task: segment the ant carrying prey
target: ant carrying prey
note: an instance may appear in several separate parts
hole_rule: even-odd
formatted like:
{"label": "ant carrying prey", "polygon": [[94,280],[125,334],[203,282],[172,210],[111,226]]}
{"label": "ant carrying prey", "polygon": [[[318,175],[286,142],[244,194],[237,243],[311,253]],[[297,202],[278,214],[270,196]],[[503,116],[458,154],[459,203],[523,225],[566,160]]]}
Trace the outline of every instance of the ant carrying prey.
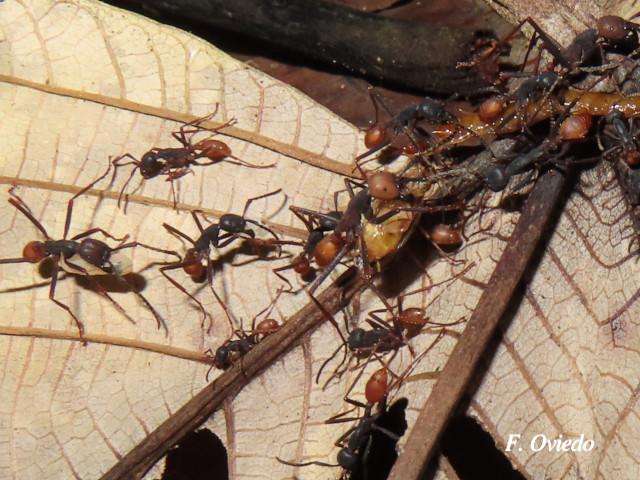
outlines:
{"label": "ant carrying prey", "polygon": [[193,137],[196,133],[207,132],[217,134],[223,129],[236,123],[233,119],[215,128],[204,127],[202,124],[215,116],[219,108],[218,103],[213,113],[184,124],[176,131],[170,134],[183,146],[166,148],[153,147],[138,159],[128,153],[119,156],[112,160],[113,165],[117,168],[127,165],[135,165],[119,194],[118,201],[119,206],[128,186],[136,171],[140,171],[143,181],[160,176],[166,176],[166,181],[170,181],[173,200],[173,209],[178,205],[174,185],[174,181],[192,172],[191,167],[212,165],[224,161],[251,168],[263,169],[272,167],[276,164],[256,165],[234,156],[229,146],[223,142],[210,137],[193,143]]}
{"label": "ant carrying prey", "polygon": [[[25,246],[21,257],[16,258],[0,259],[0,264],[23,263],[38,263],[47,258],[51,259],[53,267],[49,291],[49,299],[68,313],[76,324],[81,339],[86,343],[84,336],[84,325],[68,305],[54,298],[60,269],[74,275],[79,275],[86,278],[97,292],[109,300],[119,312],[133,322],[125,311],[93,277],[97,275],[113,275],[122,280],[123,273],[114,259],[114,254],[128,248],[141,247],[160,253],[180,256],[173,252],[161,249],[135,241],[125,243],[129,235],[119,238],[100,228],[91,228],[68,239],[72,216],[74,201],[107,176],[111,168],[111,163],[105,173],[73,195],[68,202],[62,239],[54,240],[24,201],[14,193],[15,186],[9,190],[9,203],[27,218],[44,236],[45,241],[30,241]],[[164,322],[148,300],[134,288],[130,288],[151,311],[159,326],[167,328]],[[120,242],[118,246],[112,248],[104,242],[90,237],[98,232],[107,238]]]}

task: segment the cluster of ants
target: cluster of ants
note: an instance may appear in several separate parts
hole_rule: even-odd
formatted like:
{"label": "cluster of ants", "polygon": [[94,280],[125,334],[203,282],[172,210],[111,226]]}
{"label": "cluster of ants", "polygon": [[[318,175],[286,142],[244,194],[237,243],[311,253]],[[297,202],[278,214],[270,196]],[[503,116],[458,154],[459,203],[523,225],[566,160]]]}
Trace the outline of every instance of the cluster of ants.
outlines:
{"label": "cluster of ants", "polygon": [[[242,214],[227,213],[205,228],[197,211],[190,212],[199,232],[196,239],[164,222],[165,231],[191,244],[184,254],[111,235],[101,228],[91,228],[68,239],[74,201],[112,173],[112,183],[121,168],[133,167],[118,196],[118,206],[128,204],[128,186],[138,170],[143,181],[162,176],[170,183],[174,207],[178,204],[173,183],[196,167],[227,161],[248,168],[270,168],[275,165],[256,165],[234,156],[227,144],[214,137],[232,122],[213,128],[204,126],[217,112],[183,125],[172,135],[182,146],[174,148],[152,148],[139,159],[127,153],[109,161],[107,171],[69,199],[62,238],[55,241],[12,187],[9,202],[39,230],[46,240],[28,242],[19,258],[0,259],[0,263],[37,262],[49,257],[53,267],[48,297],[69,314],[77,326],[81,340],[86,342],[83,324],[70,307],[54,297],[60,270],[92,280],[94,274],[124,275],[113,256],[119,251],[139,247],[177,257],[159,268],[162,275],[199,307],[203,324],[210,315],[202,303],[168,272],[180,269],[196,282],[206,281],[225,312],[233,335],[212,353],[212,365],[225,371],[267,336],[278,330],[280,324],[268,316],[282,294],[295,292],[288,271],[292,270],[306,286],[306,292],[337,330],[343,342],[317,372],[317,383],[325,366],[343,349],[343,357],[330,379],[361,367],[343,400],[365,411],[335,444],[340,448],[336,463],[278,461],[291,466],[319,465],[341,467],[347,476],[366,462],[376,430],[396,441],[399,436],[377,424],[389,396],[451,325],[431,321],[425,308],[402,308],[405,297],[460,278],[473,266],[472,261],[450,279],[400,296],[393,306],[375,284],[388,259],[403,247],[411,233],[418,227],[447,260],[469,240],[464,230],[468,220],[488,208],[485,196],[492,192],[517,191],[532,184],[539,172],[553,168],[567,172],[580,165],[606,161],[612,165],[632,213],[640,202],[640,153],[633,118],[640,110],[640,97],[631,96],[639,90],[635,57],[638,52],[640,25],[615,16],[604,16],[596,21],[597,28],[578,33],[568,47],[562,47],[531,19],[526,19],[504,38],[484,38],[472,47],[469,60],[459,67],[476,69],[492,86],[475,106],[461,108],[428,97],[381,122],[378,117],[384,104],[377,94],[370,93],[376,109],[376,123],[364,134],[367,151],[356,158],[353,178],[344,179],[349,203],[340,208],[338,191],[334,194],[334,211],[321,212],[294,206],[289,208],[305,227],[308,235],[304,241],[282,240],[271,228],[246,216],[253,202],[278,194],[280,189],[247,200]],[[225,304],[213,287],[214,272],[212,251],[238,241],[247,242],[258,251],[278,251],[268,260],[282,259],[283,246],[302,248],[288,263],[272,270],[283,283],[270,305],[254,317],[250,330],[237,329]],[[345,335],[333,317],[313,294],[340,264],[357,266],[364,284],[380,298],[385,308],[367,313],[367,328],[354,328]],[[535,31],[519,69],[505,70],[499,65],[512,37],[526,23]],[[364,371],[362,362],[378,361],[383,366],[366,381],[365,403],[348,398]],[[428,325],[436,328],[436,341],[417,356],[409,342]],[[406,347],[413,362],[400,374],[393,373],[384,357]],[[365,164],[375,161],[390,166],[398,155],[408,159],[400,168],[365,169]],[[167,328],[160,315],[139,291],[135,291],[162,327]],[[97,281],[95,290],[125,314],[124,310]],[[328,423],[355,421],[343,413],[329,419]],[[119,243],[114,247],[93,237],[96,233]],[[212,134],[196,142],[196,134]],[[430,218],[428,229],[420,216]],[[537,56],[528,59],[536,47]]]}

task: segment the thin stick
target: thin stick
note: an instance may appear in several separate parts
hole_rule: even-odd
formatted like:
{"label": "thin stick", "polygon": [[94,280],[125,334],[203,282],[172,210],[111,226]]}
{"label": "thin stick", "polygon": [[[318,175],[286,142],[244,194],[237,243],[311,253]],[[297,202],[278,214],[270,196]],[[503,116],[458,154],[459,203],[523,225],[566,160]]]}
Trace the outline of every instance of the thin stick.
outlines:
{"label": "thin stick", "polygon": [[517,225],[463,333],[446,363],[407,440],[403,454],[399,457],[390,474],[389,480],[415,480],[421,478],[427,467],[450,417],[464,394],[477,366],[515,291],[558,204],[565,182],[564,176],[556,171],[550,171],[540,178],[526,203]]}
{"label": "thin stick", "polygon": [[[138,479],[187,434],[203,424],[216,409],[225,401],[230,401],[253,378],[293,347],[306,335],[325,321],[325,316],[314,304],[309,303],[294,315],[277,331],[264,339],[231,368],[219,376],[152,432],[126,455],[103,476],[101,480],[130,479]],[[354,269],[349,269],[317,298],[329,312],[335,312],[344,307],[355,291],[361,289],[363,285]]]}

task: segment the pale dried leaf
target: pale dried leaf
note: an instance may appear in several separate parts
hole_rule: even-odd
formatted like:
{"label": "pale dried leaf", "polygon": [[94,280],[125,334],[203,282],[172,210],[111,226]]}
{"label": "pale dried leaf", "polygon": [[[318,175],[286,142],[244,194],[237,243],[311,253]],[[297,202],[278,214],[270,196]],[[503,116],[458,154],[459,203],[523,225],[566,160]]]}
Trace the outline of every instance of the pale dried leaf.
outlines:
{"label": "pale dried leaf", "polygon": [[[317,209],[331,207],[332,192],[343,188],[342,177],[362,143],[360,132],[296,91],[232,59],[191,35],[91,1],[6,0],[0,4],[1,159],[0,248],[2,258],[19,256],[25,242],[39,237],[33,225],[6,201],[11,184],[55,238],[61,237],[68,198],[106,168],[109,157],[128,152],[138,157],[152,146],[176,146],[170,135],[184,121],[210,113],[219,102],[218,122],[236,117],[238,123],[221,136],[240,158],[263,164],[277,162],[277,168],[256,171],[224,163],[195,171],[177,181],[183,209],[199,208],[214,216],[226,211],[240,212],[247,198],[280,188],[287,194],[256,203],[252,217],[265,220],[279,232],[301,236],[305,233],[286,210],[287,203]],[[137,323],[131,323],[101,297],[69,278],[60,281],[55,297],[69,305],[82,320],[91,343],[82,347],[69,316],[48,299],[48,284],[30,264],[1,265],[3,311],[10,312],[0,323],[0,340],[5,361],[1,385],[3,432],[0,437],[0,476],[7,478],[97,478],[205,385],[205,350],[216,347],[231,334],[208,289],[199,289],[198,296],[216,319],[209,335],[201,326],[197,309],[153,269],[144,272],[148,287],[143,292],[167,320],[169,333],[158,330],[150,313],[130,294],[112,294]],[[334,460],[333,442],[349,425],[323,425],[325,419],[345,409],[341,398],[352,380],[347,375],[324,391],[313,382],[319,365],[339,343],[335,331],[327,325],[230,401],[209,423],[228,445],[231,471],[238,477],[290,478],[292,469],[277,462],[274,458]],[[163,221],[193,236],[196,229],[188,213],[172,211],[169,184],[160,180],[145,182],[130,203],[126,216],[116,208],[115,197],[126,175],[120,172],[114,185],[76,201],[71,235],[95,225],[164,248],[183,250],[185,246],[164,232]],[[281,283],[270,271],[274,263],[256,262],[237,268],[224,263],[214,282],[237,318],[249,319],[268,304]],[[441,322],[467,316],[480,293],[478,287],[465,285],[472,293],[458,296],[452,288],[435,303],[431,314]],[[411,417],[427,393],[434,374],[415,377],[402,394],[410,397]],[[451,334],[419,366],[417,372],[436,372],[455,340]],[[302,295],[285,297],[278,305],[276,317],[286,318],[307,300]],[[138,248],[131,253],[134,271],[164,257]],[[491,271],[487,263],[479,263],[467,276],[483,280]],[[433,279],[448,277],[452,268],[440,262],[432,274]],[[327,469],[308,469],[309,478],[327,478]],[[417,351],[434,339],[427,333],[414,344]],[[436,294],[412,296],[411,301],[420,305]],[[375,307],[370,296],[362,300],[363,312]],[[409,359],[405,352],[394,362],[394,369]],[[476,258],[477,247],[468,249],[465,254]]]}
{"label": "pale dried leaf", "polygon": [[[523,301],[517,309],[482,383],[471,404],[470,412],[492,435],[498,447],[504,451],[510,434],[521,434],[518,445],[505,455],[528,478],[636,478],[639,472],[637,416],[635,412],[640,373],[638,362],[639,339],[637,333],[639,275],[640,269],[636,255],[629,255],[629,238],[633,233],[629,215],[609,166],[601,165],[597,170],[583,174],[576,192],[570,198],[534,276],[530,278]],[[566,3],[550,2],[549,8],[543,3],[504,1],[520,20],[530,14],[555,38],[572,38],[566,25],[579,25],[581,19],[590,25],[589,16],[618,13],[629,16],[631,1],[619,6],[599,9],[592,2]],[[595,441],[595,450],[588,452],[532,451],[531,440],[541,433],[551,440],[583,437]],[[557,31],[560,19],[564,30]]]}

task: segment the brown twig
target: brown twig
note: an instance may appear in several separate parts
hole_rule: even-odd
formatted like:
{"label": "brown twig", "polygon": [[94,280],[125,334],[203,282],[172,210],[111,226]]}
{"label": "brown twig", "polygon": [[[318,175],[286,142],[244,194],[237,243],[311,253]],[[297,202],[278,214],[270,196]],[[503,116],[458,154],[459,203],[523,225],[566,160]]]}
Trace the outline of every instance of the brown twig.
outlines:
{"label": "brown twig", "polygon": [[[219,376],[159,426],[126,455],[103,476],[101,480],[130,479],[141,478],[167,451],[187,434],[205,422],[214,411],[225,401],[229,401],[258,374],[298,343],[300,339],[325,321],[325,315],[311,302],[293,316],[275,333],[267,337],[230,369]],[[353,294],[363,286],[362,280],[356,275],[354,269],[349,269],[317,298],[333,314],[346,305]]]}
{"label": "brown twig", "polygon": [[407,439],[405,448],[390,473],[389,480],[412,480],[419,479],[427,467],[450,417],[466,390],[479,362],[489,343],[540,241],[561,197],[565,183],[565,176],[553,170],[541,177],[527,200],[517,225],[463,333],[451,354]]}
{"label": "brown twig", "polygon": [[472,28],[459,28],[405,21],[371,14],[321,0],[300,0],[292,1],[270,0],[156,0],[111,0],[112,3],[141,8],[147,13],[168,21],[178,18],[217,30],[223,29],[279,46],[334,67],[339,66],[377,82],[381,81],[402,87],[447,94],[474,94],[486,84],[472,71],[456,69],[457,62],[467,60],[475,33]]}

